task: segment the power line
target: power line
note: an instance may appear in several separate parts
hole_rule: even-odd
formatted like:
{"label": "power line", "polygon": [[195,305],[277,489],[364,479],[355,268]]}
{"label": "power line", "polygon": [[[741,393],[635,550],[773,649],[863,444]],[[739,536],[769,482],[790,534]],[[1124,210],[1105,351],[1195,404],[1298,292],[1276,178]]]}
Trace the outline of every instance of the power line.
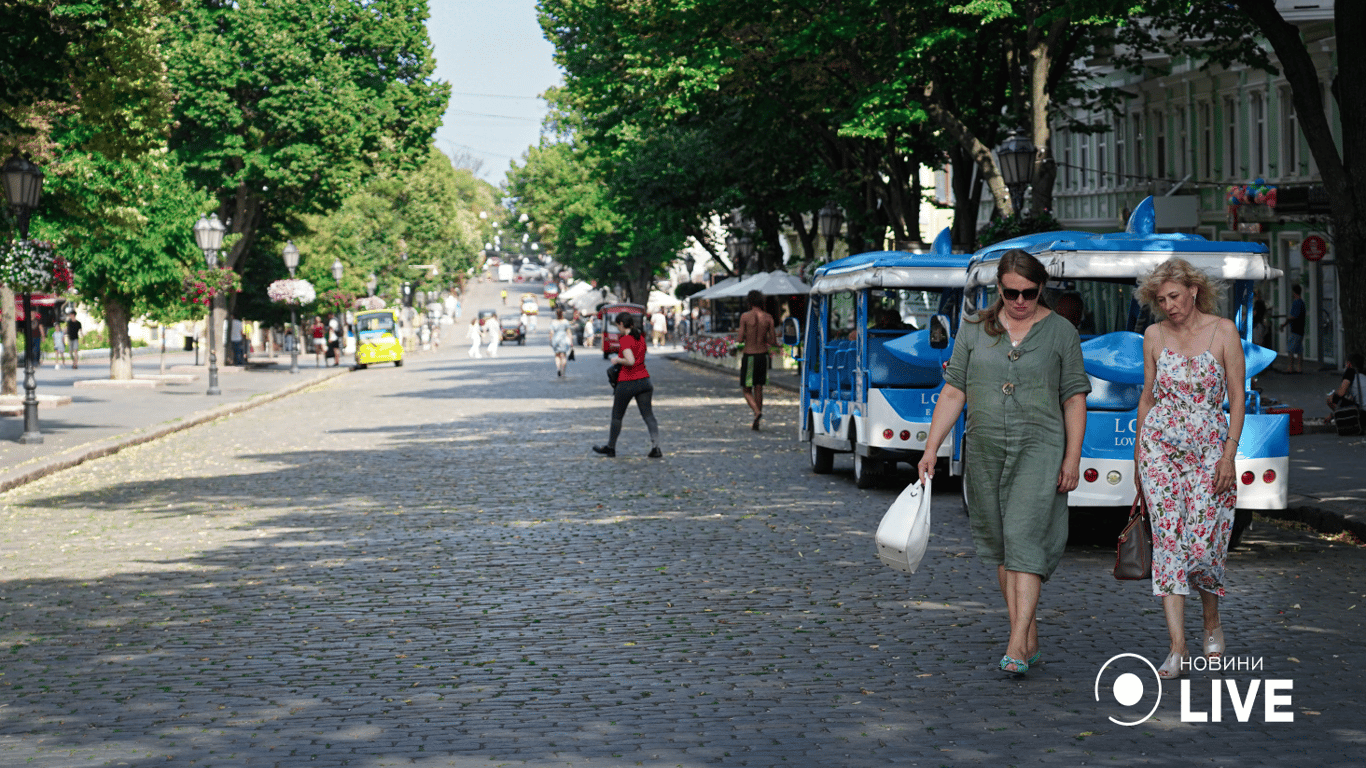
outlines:
{"label": "power line", "polygon": [[513,95],[491,94],[484,94],[464,92],[456,92],[452,91],[451,95],[485,98],[513,99],[522,100],[541,100],[540,96],[523,96]]}
{"label": "power line", "polygon": [[536,123],[542,122],[539,118],[531,118],[516,116],[512,116],[483,113],[457,109],[447,109],[448,113],[470,116],[484,117]]}

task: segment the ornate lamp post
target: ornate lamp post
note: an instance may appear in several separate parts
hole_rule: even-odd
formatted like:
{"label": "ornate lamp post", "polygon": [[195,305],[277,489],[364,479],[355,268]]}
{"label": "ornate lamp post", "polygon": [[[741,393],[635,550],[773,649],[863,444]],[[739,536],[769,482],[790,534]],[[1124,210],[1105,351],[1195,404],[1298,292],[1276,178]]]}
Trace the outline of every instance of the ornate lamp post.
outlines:
{"label": "ornate lamp post", "polygon": [[818,212],[818,225],[820,234],[825,238],[826,252],[826,262],[830,261],[833,254],[834,243],[839,235],[844,218],[843,212],[834,201],[830,201]]}
{"label": "ornate lamp post", "polygon": [[753,239],[748,236],[742,236],[736,242],[736,256],[740,263],[748,265],[751,258],[755,250],[755,245]]}
{"label": "ornate lamp post", "polygon": [[340,289],[340,284],[344,271],[344,266],[338,258],[334,262],[331,268],[331,272],[335,280],[336,280],[338,289]]}
{"label": "ornate lamp post", "polygon": [[1006,139],[996,150],[998,166],[1001,172],[1003,181],[1010,193],[1014,211],[1017,216],[1022,215],[1021,200],[1024,190],[1031,184],[1034,167],[1035,148],[1031,141],[1020,135],[1018,130],[1012,130]]}
{"label": "ornate lamp post", "polygon": [[[294,343],[291,350],[291,362],[290,373],[295,374],[299,373],[298,360],[298,348],[301,338],[300,331],[297,321],[297,306],[291,302],[291,322],[294,333]],[[292,280],[293,279],[299,262],[299,251],[292,241],[287,242],[283,250],[283,258]]]}
{"label": "ornate lamp post", "polygon": [[[27,159],[20,157],[17,148],[0,169],[6,198],[19,223],[21,240],[27,241],[31,213],[37,206],[40,200],[44,174],[38,166]],[[25,346],[25,366],[24,431],[17,441],[27,444],[43,443],[43,438],[39,428],[35,365],[38,350],[33,337],[32,329],[33,321],[31,291],[25,290],[23,295]]]}
{"label": "ornate lamp post", "polygon": [[365,285],[369,296],[373,297],[377,289],[379,282],[376,274],[372,272],[369,275]]}
{"label": "ornate lamp post", "polygon": [[[196,243],[204,253],[206,265],[210,269],[216,269],[218,256],[226,229],[214,212],[207,218],[202,216],[193,227]],[[215,313],[217,298],[216,293],[210,300],[210,308],[208,326],[209,387],[205,395],[220,395],[214,327],[216,323]]]}

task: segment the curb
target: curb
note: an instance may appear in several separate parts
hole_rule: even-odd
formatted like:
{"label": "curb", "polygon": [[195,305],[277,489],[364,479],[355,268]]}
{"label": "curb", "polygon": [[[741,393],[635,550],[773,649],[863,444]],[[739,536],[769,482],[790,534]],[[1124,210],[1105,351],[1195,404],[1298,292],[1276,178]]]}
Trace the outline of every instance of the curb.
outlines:
{"label": "curb", "polygon": [[112,455],[128,448],[152,441],[205,423],[236,414],[313,387],[352,371],[351,367],[341,367],[336,370],[269,392],[250,397],[245,400],[189,415],[182,421],[143,433],[125,434],[94,443],[82,449],[76,449],[74,454],[48,459],[22,472],[0,476],[0,494],[63,470],[77,466],[91,460]]}
{"label": "curb", "polygon": [[[1300,495],[1291,495],[1285,510],[1256,510],[1258,514],[1271,518],[1306,524],[1319,533],[1334,534],[1349,531],[1361,540],[1366,541],[1366,523],[1354,517],[1360,510],[1335,508],[1335,504]],[[707,364],[679,354],[663,356],[672,361],[720,374],[731,375],[735,373],[732,369]],[[799,382],[776,381],[771,378],[767,386],[774,386],[790,392],[799,392]],[[1305,433],[1311,432],[1311,424],[1305,423]],[[1324,426],[1323,432],[1335,431],[1331,426]]]}

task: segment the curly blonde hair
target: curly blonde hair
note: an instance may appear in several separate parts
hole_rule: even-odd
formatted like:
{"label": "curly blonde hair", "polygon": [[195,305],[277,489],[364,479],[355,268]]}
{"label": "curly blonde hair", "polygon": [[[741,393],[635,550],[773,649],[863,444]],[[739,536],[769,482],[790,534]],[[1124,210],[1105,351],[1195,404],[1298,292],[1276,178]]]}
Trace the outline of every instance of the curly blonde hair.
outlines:
{"label": "curly blonde hair", "polygon": [[1160,264],[1139,281],[1135,296],[1141,304],[1147,306],[1154,316],[1160,319],[1165,318],[1165,314],[1157,304],[1157,294],[1162,284],[1170,282],[1197,289],[1195,304],[1197,309],[1203,314],[1214,314],[1224,287],[1223,283],[1214,279],[1185,260],[1178,257],[1173,257]]}

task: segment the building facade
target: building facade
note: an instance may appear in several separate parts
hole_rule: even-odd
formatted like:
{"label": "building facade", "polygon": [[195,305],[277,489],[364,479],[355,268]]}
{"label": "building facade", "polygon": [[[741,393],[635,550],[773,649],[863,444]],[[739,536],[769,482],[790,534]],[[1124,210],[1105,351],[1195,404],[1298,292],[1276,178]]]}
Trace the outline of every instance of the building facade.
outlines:
{"label": "building facade", "polygon": [[[1340,368],[1344,355],[1338,296],[1337,267],[1319,173],[1299,126],[1289,86],[1283,77],[1247,67],[1200,69],[1198,61],[1154,62],[1168,67],[1166,75],[1143,79],[1107,70],[1101,62],[1092,66],[1097,75],[1136,94],[1125,104],[1122,117],[1075,114],[1083,120],[1109,123],[1110,130],[1100,133],[1071,132],[1056,126],[1052,146],[1059,167],[1054,192],[1054,213],[1065,228],[1107,232],[1122,228],[1130,210],[1147,195],[1155,196],[1159,230],[1192,232],[1213,240],[1257,241],[1266,245],[1283,277],[1257,287],[1273,314],[1275,332],[1267,343],[1284,351],[1286,331],[1281,327],[1291,301],[1291,284],[1301,284],[1308,309],[1305,343],[1305,362]],[[1294,18],[1304,34],[1324,88],[1323,99],[1335,138],[1341,138],[1341,123],[1335,100],[1326,88],[1335,74],[1336,44],[1330,2]],[[1305,249],[1305,240],[1316,235],[1328,244],[1326,255],[1315,261],[1315,240]],[[1231,206],[1230,189],[1239,187],[1245,200]]]}

